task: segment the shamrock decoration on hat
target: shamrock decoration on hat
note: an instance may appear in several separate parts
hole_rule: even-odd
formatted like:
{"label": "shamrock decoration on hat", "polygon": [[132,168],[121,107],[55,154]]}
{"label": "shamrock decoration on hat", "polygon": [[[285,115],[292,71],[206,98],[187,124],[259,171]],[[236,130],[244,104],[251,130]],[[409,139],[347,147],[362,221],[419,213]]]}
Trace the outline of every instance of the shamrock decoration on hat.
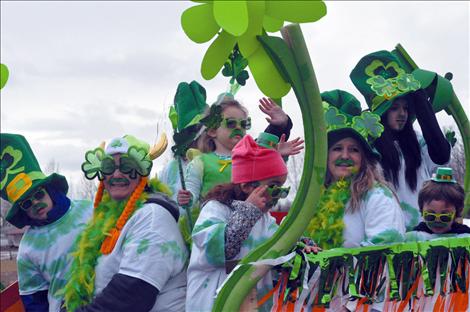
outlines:
{"label": "shamrock decoration on hat", "polygon": [[321,97],[323,101],[328,134],[328,142],[329,146],[346,137],[351,136],[359,141],[366,153],[375,158],[380,160],[380,155],[371,148],[370,143],[379,138],[384,130],[383,126],[380,122],[380,116],[368,111],[361,112],[361,107],[359,101],[351,94],[342,90],[333,90],[321,93]]}
{"label": "shamrock decoration on hat", "polygon": [[174,132],[173,138],[176,144],[171,148],[175,155],[184,156],[189,146],[196,138],[199,132],[201,126],[200,122],[203,116],[205,110],[208,106],[206,103],[206,91],[197,81],[193,81],[190,83],[182,82],[178,85],[174,100],[174,105],[170,108],[169,117],[171,121]]}
{"label": "shamrock decoration on hat", "polygon": [[351,72],[350,77],[353,83],[364,96],[371,111],[379,115],[384,114],[390,107],[394,99],[420,89],[422,84],[411,74],[407,73],[397,58],[390,51],[379,51],[367,55],[362,58]]}
{"label": "shamrock decoration on hat", "polygon": [[108,145],[105,150],[101,147],[86,152],[85,157],[85,161],[81,167],[87,179],[91,180],[96,177],[100,180],[104,180],[105,175],[113,174],[115,167],[115,162],[112,155],[121,154],[120,165],[119,170],[133,178],[140,176],[149,176],[152,166],[152,160],[158,157],[162,154],[166,147],[162,140],[151,149],[148,144],[130,135],[126,135],[122,137],[113,139]]}
{"label": "shamrock decoration on hat", "polygon": [[66,194],[68,190],[68,185],[65,177],[55,173],[47,176],[41,171],[39,164],[28,142],[22,135],[17,134],[1,133],[0,178],[1,198],[6,200],[12,204],[12,207],[7,211],[6,220],[15,226],[21,228],[27,225],[28,218],[19,207],[19,203],[24,199],[29,197],[38,187],[45,186],[49,186],[53,187],[57,190]]}
{"label": "shamrock decoration on hat", "polygon": [[436,171],[432,176],[431,180],[440,183],[457,183],[455,179],[453,177],[453,172],[452,168],[446,167],[438,167]]}

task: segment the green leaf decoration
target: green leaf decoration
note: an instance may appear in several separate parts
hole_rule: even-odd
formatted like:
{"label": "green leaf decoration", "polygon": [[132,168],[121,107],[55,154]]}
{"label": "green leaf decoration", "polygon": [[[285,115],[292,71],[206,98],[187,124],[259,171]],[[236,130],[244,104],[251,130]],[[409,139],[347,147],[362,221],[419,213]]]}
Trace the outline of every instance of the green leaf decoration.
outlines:
{"label": "green leaf decoration", "polygon": [[266,15],[270,16],[270,17],[295,23],[314,22],[325,16],[327,11],[325,3],[322,1],[293,1],[282,0],[278,1],[266,1]]}
{"label": "green leaf decoration", "polygon": [[325,115],[325,119],[327,126],[328,130],[332,130],[340,128],[347,127],[347,117],[339,112],[339,110],[335,107],[331,105],[329,105],[329,106],[326,110]]}
{"label": "green leaf decoration", "polygon": [[101,171],[102,160],[103,160],[105,156],[105,151],[101,148],[96,148],[96,149],[86,152],[85,157],[85,161],[82,165],[81,168],[85,175],[86,179],[93,180],[97,176],[101,181],[104,177]]}
{"label": "green leaf decoration", "polygon": [[246,84],[246,81],[249,77],[248,71],[244,70],[238,75],[237,75],[236,79],[237,83],[243,86]]}
{"label": "green leaf decoration", "polygon": [[375,139],[380,137],[380,136],[384,130],[383,126],[380,122],[380,118],[379,116],[368,111],[361,113],[361,116],[357,116],[353,117],[351,126],[363,136],[367,139],[369,135],[370,136]]}
{"label": "green leaf decoration", "polygon": [[224,31],[223,31],[209,47],[204,56],[201,67],[201,73],[204,79],[209,80],[215,77],[229,56],[236,42],[236,38]]}
{"label": "green leaf decoration", "polygon": [[448,128],[445,132],[445,136],[448,141],[451,145],[452,149],[454,147],[457,141],[456,136],[455,138],[456,134],[455,131],[453,131],[449,129]]}
{"label": "green leaf decoration", "polygon": [[174,130],[177,129],[178,119],[178,115],[174,106],[171,106],[169,112],[169,118],[171,122],[172,127]]}
{"label": "green leaf decoration", "polygon": [[[225,64],[232,50],[238,45],[242,55],[249,61],[249,67],[256,83],[263,93],[272,98],[279,98],[287,94],[290,89],[275,70],[275,66],[261,46],[257,38],[266,31],[278,31],[286,20],[299,23],[316,21],[326,14],[326,7],[323,1],[263,1],[213,1],[187,9],[182,15],[182,27],[189,38],[198,43],[207,42],[209,37],[214,36],[219,33],[206,52],[201,65],[201,73],[205,80],[213,79],[224,65],[223,75],[229,77],[228,73],[234,69]],[[231,82],[232,86],[237,81],[241,86],[246,81],[244,72],[242,77],[232,76]]]}
{"label": "green leaf decoration", "polygon": [[371,85],[371,88],[377,95],[382,96],[390,97],[394,95],[396,91],[396,87],[393,85],[393,81],[385,78],[381,76],[378,75],[373,77],[366,80],[367,83]]}
{"label": "green leaf decoration", "polygon": [[240,36],[247,30],[248,26],[248,14],[247,1],[220,1],[213,1],[213,12],[215,20],[220,27],[230,34],[234,36]]}
{"label": "green leaf decoration", "polygon": [[[213,8],[212,4],[204,4],[192,7],[183,12],[181,19],[181,23],[184,31],[189,38],[193,41],[197,43],[204,43],[209,41],[216,35],[220,28],[213,18]],[[200,21],[204,21],[204,23],[200,23]]]}
{"label": "green leaf decoration", "polygon": [[2,64],[0,64],[0,89],[2,89],[5,85],[8,79],[9,75],[9,71],[6,65]]}
{"label": "green leaf decoration", "polygon": [[139,148],[132,146],[128,150],[127,154],[121,154],[121,163],[127,162],[128,160],[132,162],[133,169],[130,174],[130,177],[134,179],[136,178],[138,173],[141,176],[149,176],[152,166],[152,162],[149,157],[147,151],[143,148]]}
{"label": "green leaf decoration", "polygon": [[282,27],[284,23],[283,20],[278,19],[265,15],[263,21],[263,28],[268,32],[275,32],[279,31]]}

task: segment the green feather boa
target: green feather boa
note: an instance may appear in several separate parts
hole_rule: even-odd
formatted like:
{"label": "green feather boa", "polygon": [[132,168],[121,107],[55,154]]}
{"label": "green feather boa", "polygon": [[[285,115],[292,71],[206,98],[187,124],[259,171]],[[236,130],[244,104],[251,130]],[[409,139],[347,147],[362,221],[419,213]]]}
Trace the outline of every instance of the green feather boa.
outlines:
{"label": "green feather boa", "polygon": [[[68,311],[74,311],[81,306],[90,303],[94,295],[95,281],[95,268],[99,258],[102,254],[100,250],[102,244],[106,236],[115,225],[118,219],[126,205],[127,201],[113,201],[105,191],[102,201],[94,212],[93,218],[88,224],[84,231],[78,237],[76,242],[75,251],[71,254],[74,259],[70,270],[71,275],[65,287],[65,306]],[[134,212],[140,208],[147,197],[147,193],[142,193],[136,204],[136,208]]]}
{"label": "green feather boa", "polygon": [[306,236],[311,237],[318,246],[325,250],[333,248],[341,247],[343,243],[343,234],[344,224],[343,219],[345,210],[345,206],[350,197],[350,179],[345,180],[340,180],[333,183],[328,188],[323,190],[318,206],[318,210],[310,222],[306,230]]}

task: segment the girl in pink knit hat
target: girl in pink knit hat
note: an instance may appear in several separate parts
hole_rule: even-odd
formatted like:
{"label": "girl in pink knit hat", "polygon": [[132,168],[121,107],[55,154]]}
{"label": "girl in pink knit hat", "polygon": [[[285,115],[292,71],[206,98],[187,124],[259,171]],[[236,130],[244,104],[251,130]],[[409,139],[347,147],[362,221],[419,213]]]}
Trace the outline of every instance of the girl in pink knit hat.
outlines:
{"label": "girl in pink knit hat", "polygon": [[[269,215],[268,210],[276,203],[279,198],[287,196],[289,189],[282,187],[287,177],[287,168],[281,155],[276,149],[263,147],[257,144],[251,136],[247,135],[232,149],[232,170],[231,183],[218,185],[209,192],[193,231],[192,236],[192,252],[188,270],[188,288],[186,304],[193,311],[210,311],[212,307],[217,290],[223,282],[234,265],[250,251],[271,237],[277,229],[275,219]],[[256,293],[259,300],[272,287],[272,279],[269,273],[258,283]]]}

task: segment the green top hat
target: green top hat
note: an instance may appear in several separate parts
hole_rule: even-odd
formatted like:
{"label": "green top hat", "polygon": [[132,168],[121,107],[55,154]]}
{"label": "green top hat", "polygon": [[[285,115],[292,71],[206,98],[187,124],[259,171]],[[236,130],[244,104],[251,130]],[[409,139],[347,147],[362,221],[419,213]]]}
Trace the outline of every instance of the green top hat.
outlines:
{"label": "green top hat", "polygon": [[371,147],[370,143],[381,135],[384,129],[383,125],[380,122],[380,117],[377,115],[368,111],[361,112],[361,107],[359,101],[351,94],[342,90],[333,90],[321,93],[321,97],[323,102],[325,114],[325,118],[328,134],[328,146],[330,147],[336,142],[346,137],[350,136],[358,140],[366,152],[369,156],[378,160],[381,158],[380,154]]}
{"label": "green top hat", "polygon": [[49,185],[66,194],[68,190],[68,185],[65,177],[54,173],[46,177],[42,171],[32,150],[26,139],[22,135],[3,133],[0,135],[1,141],[1,157],[0,155],[1,168],[1,197],[11,203],[12,207],[7,212],[6,220],[15,226],[21,228],[27,225],[28,217],[19,208],[18,203],[32,194],[33,191],[39,187]]}
{"label": "green top hat", "polygon": [[444,167],[439,167],[438,169],[437,167],[436,173],[432,176],[431,180],[436,182],[443,183],[457,183],[455,179],[453,177],[453,172],[452,168]]}
{"label": "green top hat", "polygon": [[190,83],[182,82],[178,85],[174,100],[174,106],[171,107],[170,112],[170,119],[172,122],[173,128],[178,130],[179,132],[188,127],[197,124],[202,117],[205,110],[208,106],[206,102],[206,91],[198,82],[194,81]]}
{"label": "green top hat", "polygon": [[371,111],[379,115],[384,114],[390,107],[394,99],[408,94],[421,88],[420,82],[411,74],[406,72],[403,66],[395,56],[391,52],[383,50],[369,54],[363,57],[351,72],[350,77],[353,83],[365,98],[367,104]]}
{"label": "green top hat", "polygon": [[261,132],[256,140],[256,143],[260,146],[271,149],[275,148],[276,146],[279,142],[279,137],[275,135],[269,133],[263,132]]}

